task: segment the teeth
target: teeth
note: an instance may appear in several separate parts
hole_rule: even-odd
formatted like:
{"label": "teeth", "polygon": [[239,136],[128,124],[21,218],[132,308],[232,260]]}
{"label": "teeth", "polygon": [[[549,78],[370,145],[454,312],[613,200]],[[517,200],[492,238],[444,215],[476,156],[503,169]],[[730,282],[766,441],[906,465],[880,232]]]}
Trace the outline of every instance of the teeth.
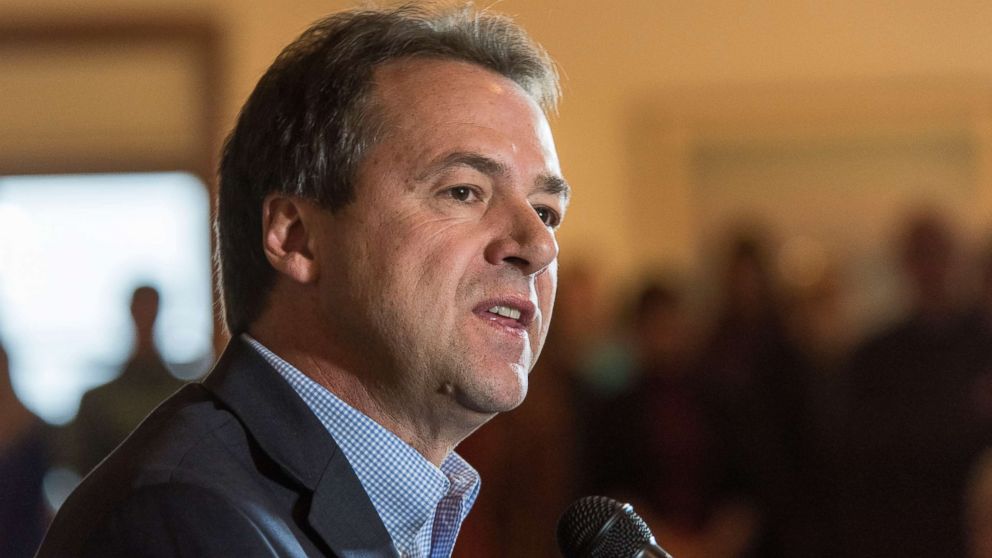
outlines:
{"label": "teeth", "polygon": [[505,306],[501,306],[497,305],[490,308],[488,312],[516,320],[519,320],[521,316],[521,311],[516,309],[510,308]]}

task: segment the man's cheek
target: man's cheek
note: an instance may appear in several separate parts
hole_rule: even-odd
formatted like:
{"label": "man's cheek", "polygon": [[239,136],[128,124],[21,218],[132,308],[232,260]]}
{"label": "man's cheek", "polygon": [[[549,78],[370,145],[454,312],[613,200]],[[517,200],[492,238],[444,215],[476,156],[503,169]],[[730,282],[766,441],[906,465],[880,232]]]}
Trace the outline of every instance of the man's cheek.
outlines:
{"label": "man's cheek", "polygon": [[557,282],[556,270],[550,268],[547,272],[538,277],[537,284],[537,289],[538,301],[545,321],[550,320],[556,294]]}

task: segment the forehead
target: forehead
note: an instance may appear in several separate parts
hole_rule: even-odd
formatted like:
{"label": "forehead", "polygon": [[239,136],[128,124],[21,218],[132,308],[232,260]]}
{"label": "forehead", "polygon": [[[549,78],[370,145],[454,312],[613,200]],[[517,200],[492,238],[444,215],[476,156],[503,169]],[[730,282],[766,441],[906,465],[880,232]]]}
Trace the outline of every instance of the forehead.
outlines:
{"label": "forehead", "polygon": [[375,70],[374,105],[384,113],[386,136],[414,136],[419,147],[428,149],[438,143],[491,143],[496,149],[507,149],[511,152],[529,151],[541,154],[553,171],[558,174],[558,164],[549,125],[541,108],[529,94],[512,80],[482,67],[463,61],[422,58],[411,58],[383,64]]}
{"label": "forehead", "polygon": [[376,101],[389,108],[398,108],[397,104],[404,108],[429,109],[440,106],[448,107],[501,103],[521,111],[542,113],[535,101],[517,84],[509,78],[472,63],[458,60],[420,57],[412,57],[388,62],[377,67],[373,74]]}

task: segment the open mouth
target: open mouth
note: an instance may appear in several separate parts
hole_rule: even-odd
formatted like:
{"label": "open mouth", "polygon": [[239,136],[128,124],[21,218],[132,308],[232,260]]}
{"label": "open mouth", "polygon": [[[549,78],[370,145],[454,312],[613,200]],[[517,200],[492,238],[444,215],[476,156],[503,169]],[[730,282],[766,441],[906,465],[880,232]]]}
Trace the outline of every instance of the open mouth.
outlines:
{"label": "open mouth", "polygon": [[481,317],[507,327],[522,329],[526,328],[533,322],[536,311],[534,304],[526,300],[520,299],[508,299],[487,300],[476,307],[475,313]]}
{"label": "open mouth", "polygon": [[520,320],[522,313],[520,310],[502,305],[497,305],[489,308],[488,312],[497,315],[516,320]]}

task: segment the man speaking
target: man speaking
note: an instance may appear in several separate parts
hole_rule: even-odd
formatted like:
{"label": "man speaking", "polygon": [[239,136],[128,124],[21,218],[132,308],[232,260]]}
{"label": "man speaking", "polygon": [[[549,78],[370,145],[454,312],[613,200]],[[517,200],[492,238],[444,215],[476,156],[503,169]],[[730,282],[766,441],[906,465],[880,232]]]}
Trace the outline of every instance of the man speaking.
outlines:
{"label": "man speaking", "polygon": [[281,54],[251,94],[226,145],[221,166],[216,228],[225,317],[233,340],[204,382],[185,387],[161,406],[82,483],[57,514],[39,557],[111,556],[342,556],[449,556],[462,521],[478,493],[478,474],[452,450],[460,441],[499,412],[515,408],[527,393],[527,378],[547,333],[556,286],[556,233],[569,199],[544,111],[553,110],[558,96],[557,76],[546,54],[508,19],[467,9],[431,10],[408,7],[383,11],[351,11],[318,22]]}

